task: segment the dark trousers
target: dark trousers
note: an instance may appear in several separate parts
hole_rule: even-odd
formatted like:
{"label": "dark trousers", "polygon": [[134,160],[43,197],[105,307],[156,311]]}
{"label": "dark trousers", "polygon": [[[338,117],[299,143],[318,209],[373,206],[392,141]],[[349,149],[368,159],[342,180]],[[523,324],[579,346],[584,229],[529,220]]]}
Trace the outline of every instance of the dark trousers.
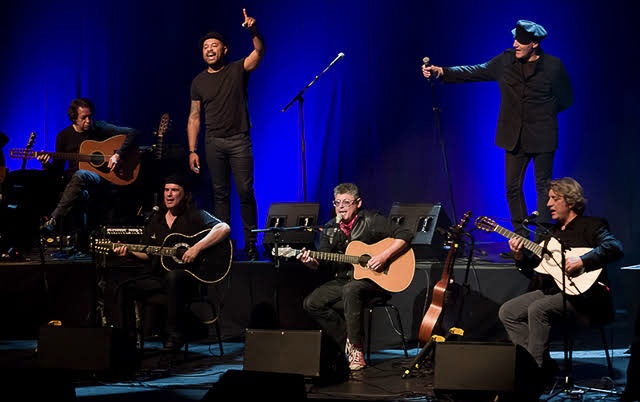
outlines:
{"label": "dark trousers", "polygon": [[254,189],[254,163],[251,139],[248,132],[224,138],[213,137],[208,135],[206,139],[206,150],[207,164],[212,180],[214,195],[214,214],[224,222],[230,223],[231,213],[230,201],[231,181],[231,175],[233,175],[235,186],[238,193],[245,243],[251,242],[255,243],[258,234],[250,231],[257,228],[257,206]]}
{"label": "dark trousers", "polygon": [[[505,153],[505,169],[506,197],[514,231],[526,238],[530,239],[531,235],[530,231],[520,223],[531,213],[527,209],[523,186],[525,179],[525,173],[530,162],[533,161],[536,192],[536,208],[539,214],[537,221],[539,223],[552,223],[550,211],[546,205],[548,200],[548,184],[552,179],[554,159],[554,152],[536,153],[528,153],[524,152],[518,147],[513,151]],[[541,235],[534,236],[534,241],[539,242]]]}
{"label": "dark trousers", "polygon": [[344,351],[347,336],[352,344],[362,344],[364,338],[363,317],[363,308],[367,301],[379,296],[385,296],[389,293],[373,282],[366,279],[355,280],[349,279],[334,279],[323,284],[312,291],[303,301],[303,308],[310,317],[315,320],[318,324]]}
{"label": "dark trousers", "polygon": [[138,301],[143,303],[151,297],[160,294],[166,294],[167,304],[167,320],[165,330],[168,336],[177,339],[182,339],[185,335],[189,312],[188,307],[197,290],[197,280],[185,271],[179,269],[166,272],[163,276],[150,274],[130,279],[119,285],[117,289],[116,299],[121,316],[121,322],[116,325],[125,329],[129,335],[135,336],[135,302]]}

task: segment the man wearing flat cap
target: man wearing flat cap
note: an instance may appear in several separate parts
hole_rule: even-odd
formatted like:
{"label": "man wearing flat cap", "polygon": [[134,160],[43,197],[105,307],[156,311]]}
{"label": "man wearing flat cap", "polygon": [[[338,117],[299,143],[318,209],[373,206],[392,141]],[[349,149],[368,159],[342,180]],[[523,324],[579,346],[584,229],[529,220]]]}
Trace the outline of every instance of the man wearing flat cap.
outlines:
{"label": "man wearing flat cap", "polygon": [[[573,94],[570,79],[561,60],[543,51],[540,42],[547,37],[547,30],[537,23],[527,20],[519,20],[512,32],[514,40],[511,48],[504,51],[487,62],[481,64],[451,67],[440,67],[426,64],[421,67],[425,78],[440,78],[445,83],[460,83],[490,81],[497,82],[500,90],[501,100],[495,139],[495,144],[505,150],[505,171],[507,200],[514,231],[526,238],[530,238],[530,231],[522,224],[529,214],[523,190],[524,174],[529,163],[533,160],[537,201],[536,208],[539,212],[538,223],[551,225],[550,209],[546,207],[548,186],[553,176],[554,155],[558,145],[558,125],[557,114],[573,104]],[[511,258],[513,253],[501,253],[502,257]],[[542,236],[536,233],[534,241],[539,242]]]}

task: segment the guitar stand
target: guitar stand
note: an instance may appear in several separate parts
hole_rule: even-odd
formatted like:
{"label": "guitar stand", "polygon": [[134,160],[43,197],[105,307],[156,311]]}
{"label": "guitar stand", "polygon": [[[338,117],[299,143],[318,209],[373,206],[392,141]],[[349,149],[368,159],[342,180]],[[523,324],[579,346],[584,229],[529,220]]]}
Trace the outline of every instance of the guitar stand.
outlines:
{"label": "guitar stand", "polygon": [[449,333],[445,337],[438,335],[432,335],[431,339],[424,346],[411,363],[410,368],[406,369],[402,375],[402,378],[405,379],[411,374],[412,369],[420,369],[422,364],[432,352],[436,344],[444,342],[455,336],[460,337],[464,335],[464,331],[462,329],[455,327],[449,328]]}

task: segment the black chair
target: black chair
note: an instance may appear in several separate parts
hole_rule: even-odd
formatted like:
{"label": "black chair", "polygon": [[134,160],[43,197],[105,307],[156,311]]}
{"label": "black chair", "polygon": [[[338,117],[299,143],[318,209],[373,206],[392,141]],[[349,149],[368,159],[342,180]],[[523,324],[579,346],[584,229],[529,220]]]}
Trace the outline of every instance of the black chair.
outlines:
{"label": "black chair", "polygon": [[[367,341],[366,360],[368,365],[372,366],[371,351],[371,341],[373,336],[372,327],[374,312],[377,309],[384,309],[388,317],[393,329],[400,337],[404,352],[405,357],[409,358],[406,343],[406,338],[399,309],[395,305],[390,302],[391,296],[386,297],[378,297],[372,300],[366,305],[365,309],[367,313]],[[389,311],[393,311],[395,316],[395,324],[397,324],[397,329],[394,323],[394,321]]]}
{"label": "black chair", "polygon": [[[166,309],[167,299],[165,294],[158,294],[148,298],[143,301],[137,301],[135,307],[137,342],[140,355],[144,355],[145,341],[150,330],[152,336],[157,336],[160,332],[153,323],[148,322],[149,313],[166,314]],[[224,355],[221,329],[219,319],[219,312],[217,306],[208,298],[208,284],[202,282],[198,287],[198,294],[189,302],[189,308],[198,324],[204,325],[206,327],[213,325],[216,332],[220,355]],[[187,358],[189,347],[189,341],[193,341],[204,337],[202,333],[199,333],[191,324],[188,329],[184,346],[184,357]],[[161,307],[160,310],[153,307]]]}

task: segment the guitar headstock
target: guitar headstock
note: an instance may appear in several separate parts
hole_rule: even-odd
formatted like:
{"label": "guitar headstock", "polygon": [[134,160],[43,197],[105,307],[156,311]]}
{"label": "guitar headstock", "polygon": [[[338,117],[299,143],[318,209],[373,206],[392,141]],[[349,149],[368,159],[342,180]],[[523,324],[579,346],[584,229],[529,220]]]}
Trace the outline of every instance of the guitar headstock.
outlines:
{"label": "guitar headstock", "polygon": [[35,158],[38,154],[34,151],[29,149],[23,148],[15,148],[10,150],[9,154],[11,159],[12,158],[23,159],[31,158]]}
{"label": "guitar headstock", "polygon": [[107,239],[91,239],[91,243],[90,246],[91,250],[98,254],[108,254],[112,252],[112,244],[111,240]]}
{"label": "guitar headstock", "polygon": [[28,150],[32,148],[35,142],[36,136],[35,132],[31,132],[30,136],[27,143],[26,148]]}
{"label": "guitar headstock", "polygon": [[161,117],[157,133],[157,136],[162,137],[166,132],[167,131],[170,124],[170,118],[168,113],[164,113]]}
{"label": "guitar headstock", "polygon": [[271,254],[276,257],[276,249],[277,251],[277,255],[280,257],[286,258],[295,257],[300,251],[287,246],[284,247],[280,246],[282,247],[273,248]]}
{"label": "guitar headstock", "polygon": [[155,134],[157,138],[156,143],[154,146],[155,150],[155,159],[163,159],[164,150],[163,149],[164,136],[170,124],[170,119],[168,113],[164,113],[161,118],[157,132]]}
{"label": "guitar headstock", "polygon": [[460,229],[460,230],[464,228],[468,222],[472,214],[472,211],[467,211],[463,216],[460,221],[458,225],[458,229]]}
{"label": "guitar headstock", "polygon": [[481,216],[476,219],[475,224],[477,228],[488,232],[492,232],[496,230],[497,226],[496,222],[488,217],[486,216]]}

